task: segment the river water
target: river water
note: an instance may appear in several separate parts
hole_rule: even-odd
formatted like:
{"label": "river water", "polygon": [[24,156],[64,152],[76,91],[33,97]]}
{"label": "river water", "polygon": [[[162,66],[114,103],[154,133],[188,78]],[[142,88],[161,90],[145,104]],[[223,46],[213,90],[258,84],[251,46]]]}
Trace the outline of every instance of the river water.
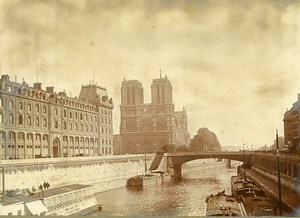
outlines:
{"label": "river water", "polygon": [[96,197],[99,203],[102,204],[102,211],[89,214],[91,216],[111,216],[109,215],[119,216],[201,216],[205,215],[206,204],[205,201],[206,197],[211,194],[215,194],[221,191],[225,190],[225,193],[230,194],[230,177],[236,174],[236,167],[232,167],[231,169],[226,168],[225,163],[215,162],[208,162],[210,163],[205,163],[201,166],[190,165],[185,167],[184,170],[182,181],[176,183],[172,180],[161,185],[153,185],[145,186],[142,190],[130,189],[125,187],[105,192],[97,193]]}

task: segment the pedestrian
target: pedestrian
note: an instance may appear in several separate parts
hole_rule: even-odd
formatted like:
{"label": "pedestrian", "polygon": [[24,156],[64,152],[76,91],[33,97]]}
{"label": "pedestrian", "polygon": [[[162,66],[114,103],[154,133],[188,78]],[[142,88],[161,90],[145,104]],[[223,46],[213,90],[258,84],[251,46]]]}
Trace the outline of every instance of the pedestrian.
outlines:
{"label": "pedestrian", "polygon": [[43,186],[45,190],[47,187],[47,185],[45,181],[44,180]]}

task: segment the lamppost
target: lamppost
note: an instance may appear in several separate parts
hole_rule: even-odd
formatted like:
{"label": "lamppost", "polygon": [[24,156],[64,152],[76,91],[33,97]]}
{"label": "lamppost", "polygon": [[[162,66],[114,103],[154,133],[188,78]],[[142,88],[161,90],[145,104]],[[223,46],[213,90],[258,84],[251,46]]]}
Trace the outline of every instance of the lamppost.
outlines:
{"label": "lamppost", "polygon": [[243,145],[243,157],[244,161],[243,165],[244,167],[243,166],[244,170],[244,176],[246,179],[246,168],[245,155],[245,142]]}
{"label": "lamppost", "polygon": [[282,215],[282,206],[281,191],[281,185],[280,170],[280,163],[279,150],[278,135],[278,131],[276,128],[276,139],[277,155],[277,166],[278,182],[278,193],[279,203],[280,215]]}

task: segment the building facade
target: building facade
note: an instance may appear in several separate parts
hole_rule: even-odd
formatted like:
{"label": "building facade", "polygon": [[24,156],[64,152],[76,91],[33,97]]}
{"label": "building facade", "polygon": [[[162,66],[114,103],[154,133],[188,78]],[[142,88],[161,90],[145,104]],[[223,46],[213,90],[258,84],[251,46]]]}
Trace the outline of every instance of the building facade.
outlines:
{"label": "building facade", "polygon": [[177,146],[182,145],[188,145],[190,137],[188,132],[187,117],[185,108],[181,111],[174,111],[174,106],[172,94],[172,85],[166,75],[165,78],[154,79],[151,86],[151,103],[145,104],[144,101],[144,94],[141,82],[137,80],[123,80],[121,88],[121,106],[120,104],[121,116],[120,133],[122,140],[122,145],[125,147],[126,153],[133,153],[156,152],[161,151],[161,147],[165,145],[173,145]]}
{"label": "building facade", "polygon": [[284,133],[285,145],[287,145],[291,150],[295,151],[299,151],[300,149],[300,94],[298,94],[298,99],[293,105],[291,109],[285,112],[283,122],[284,120]]}
{"label": "building facade", "polygon": [[21,83],[10,81],[9,75],[2,75],[0,81],[0,158],[4,159],[48,157],[64,157],[89,155],[92,156],[113,154],[112,140],[113,136],[112,117],[113,101],[108,98],[106,89],[94,84],[82,86],[79,97],[68,97],[65,92],[54,93],[54,87],[47,87],[43,91],[41,83],[35,83],[32,88],[24,81]]}

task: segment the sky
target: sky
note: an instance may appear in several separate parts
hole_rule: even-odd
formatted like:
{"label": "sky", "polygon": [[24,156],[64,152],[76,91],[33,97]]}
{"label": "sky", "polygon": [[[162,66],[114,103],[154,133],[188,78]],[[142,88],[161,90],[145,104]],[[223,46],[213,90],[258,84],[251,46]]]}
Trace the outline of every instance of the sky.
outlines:
{"label": "sky", "polygon": [[213,1],[215,0],[160,0],[145,1],[141,0],[108,0],[0,0],[0,52],[1,74],[9,74],[13,81],[17,75],[17,81],[22,83],[22,78],[31,85],[38,80],[43,87],[54,86],[57,92],[65,90],[68,95],[74,97],[79,95],[81,86],[95,80],[99,86],[107,87],[108,95],[114,100],[114,134],[119,133],[120,119],[120,89],[122,80],[136,79],[142,82],[144,90],[146,103],[150,103],[150,87],[152,80],[166,74],[173,86],[173,99],[176,111],[186,107],[188,118],[188,127],[192,138],[199,128],[206,127],[215,133],[223,146],[237,146],[242,147],[243,143],[257,147],[273,144],[276,128],[283,135],[283,115],[297,99],[300,88],[300,5],[297,1],[235,0]]}

